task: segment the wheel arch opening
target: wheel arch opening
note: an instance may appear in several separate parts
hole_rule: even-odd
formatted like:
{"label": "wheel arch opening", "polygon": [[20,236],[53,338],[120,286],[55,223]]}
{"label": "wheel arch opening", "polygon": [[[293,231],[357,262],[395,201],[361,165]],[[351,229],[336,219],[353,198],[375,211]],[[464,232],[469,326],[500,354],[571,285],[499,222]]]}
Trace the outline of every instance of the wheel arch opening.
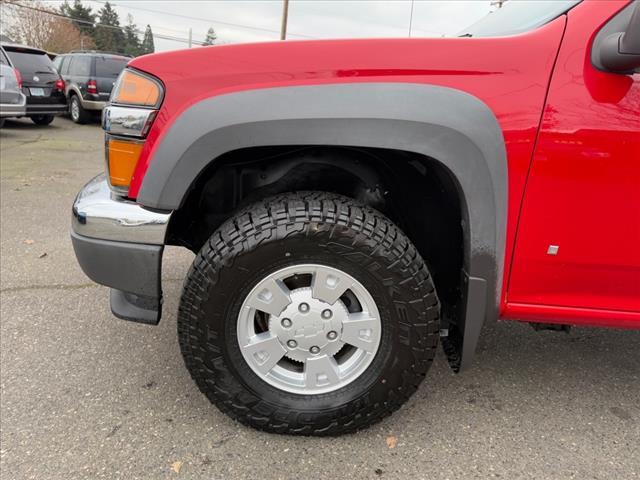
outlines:
{"label": "wheel arch opening", "polygon": [[216,229],[241,208],[263,198],[281,193],[308,190],[323,191],[344,195],[381,211],[405,232],[412,241],[426,262],[433,277],[442,306],[442,317],[445,323],[459,323],[464,313],[465,295],[464,272],[468,271],[469,253],[467,206],[460,185],[447,167],[435,159],[416,153],[390,149],[340,146],[307,145],[244,148],[225,153],[208,164],[189,189],[181,206],[172,216],[167,235],[167,243],[186,247],[196,253]]}

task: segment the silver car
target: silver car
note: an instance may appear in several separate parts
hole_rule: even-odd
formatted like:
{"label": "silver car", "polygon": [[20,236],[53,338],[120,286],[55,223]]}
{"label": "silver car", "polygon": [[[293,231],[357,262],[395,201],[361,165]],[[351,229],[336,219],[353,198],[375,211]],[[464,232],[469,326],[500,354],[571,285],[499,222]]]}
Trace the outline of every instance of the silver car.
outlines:
{"label": "silver car", "polygon": [[19,72],[13,67],[9,58],[0,46],[0,127],[2,127],[6,118],[11,117],[23,116],[26,111],[26,97],[22,92],[22,86]]}

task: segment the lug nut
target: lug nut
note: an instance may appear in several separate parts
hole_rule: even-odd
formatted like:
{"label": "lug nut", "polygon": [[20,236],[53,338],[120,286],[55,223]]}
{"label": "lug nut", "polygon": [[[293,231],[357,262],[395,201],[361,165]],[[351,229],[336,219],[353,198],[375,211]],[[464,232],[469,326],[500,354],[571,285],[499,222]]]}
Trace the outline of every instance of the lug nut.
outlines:
{"label": "lug nut", "polygon": [[292,325],[292,321],[288,318],[284,318],[283,320],[282,318],[281,325],[285,328],[290,328]]}
{"label": "lug nut", "polygon": [[297,342],[294,340],[290,340],[286,342],[289,348],[293,348],[292,349],[297,347]]}
{"label": "lug nut", "polygon": [[330,331],[327,333],[327,337],[329,340],[333,340],[337,338],[337,332],[335,331]]}
{"label": "lug nut", "polygon": [[320,349],[318,346],[312,346],[309,351],[313,354],[315,355],[315,354],[319,353]]}
{"label": "lug nut", "polygon": [[328,309],[324,309],[321,314],[322,318],[326,319],[330,319],[332,316],[332,311]]}
{"label": "lug nut", "polygon": [[308,304],[306,303],[301,303],[299,306],[299,311],[302,313],[306,313],[308,312],[310,308]]}

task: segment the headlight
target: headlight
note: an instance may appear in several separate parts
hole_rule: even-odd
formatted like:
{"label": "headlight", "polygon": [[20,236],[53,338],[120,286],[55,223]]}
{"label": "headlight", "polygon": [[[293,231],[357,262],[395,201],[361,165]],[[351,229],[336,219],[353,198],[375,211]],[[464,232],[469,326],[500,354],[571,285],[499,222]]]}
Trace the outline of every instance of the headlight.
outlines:
{"label": "headlight", "polygon": [[126,68],[120,75],[113,90],[110,100],[110,104],[103,110],[102,125],[106,133],[105,144],[105,153],[109,182],[112,190],[121,195],[127,195],[135,170],[143,149],[145,138],[154,120],[163,98],[163,87],[159,81],[145,74]]}
{"label": "headlight", "polygon": [[114,104],[137,106],[153,108],[158,108],[162,100],[162,87],[159,81],[139,72],[129,69],[125,69],[119,77],[111,95],[110,102]]}

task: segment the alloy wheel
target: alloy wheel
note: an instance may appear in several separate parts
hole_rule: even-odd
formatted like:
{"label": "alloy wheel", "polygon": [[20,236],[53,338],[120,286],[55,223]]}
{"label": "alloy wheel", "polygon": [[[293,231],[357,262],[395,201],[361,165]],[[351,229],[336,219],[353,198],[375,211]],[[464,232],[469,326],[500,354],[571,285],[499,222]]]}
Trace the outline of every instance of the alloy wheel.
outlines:
{"label": "alloy wheel", "polygon": [[264,381],[277,388],[288,392],[309,395],[331,392],[351,383],[365,371],[375,357],[381,338],[381,324],[380,315],[374,299],[360,282],[345,272],[329,266],[314,264],[304,264],[287,267],[270,274],[257,283],[245,299],[238,315],[237,332],[239,345],[244,358],[252,370]]}

